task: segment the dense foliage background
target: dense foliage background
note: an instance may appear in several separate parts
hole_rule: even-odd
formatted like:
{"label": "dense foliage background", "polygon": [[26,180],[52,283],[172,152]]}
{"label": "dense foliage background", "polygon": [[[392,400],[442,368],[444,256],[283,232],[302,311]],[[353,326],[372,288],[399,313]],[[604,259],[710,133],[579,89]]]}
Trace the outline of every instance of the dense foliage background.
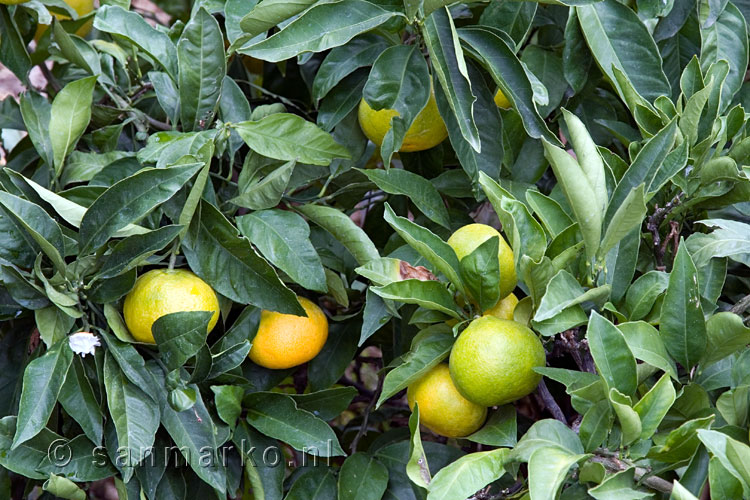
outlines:
{"label": "dense foliage background", "polygon": [[[94,498],[101,481],[112,476],[120,499],[252,498],[533,499],[743,498],[749,496],[750,306],[750,137],[744,108],[749,102],[747,0],[564,0],[546,3],[505,0],[444,5],[440,0],[298,0],[156,1],[160,14],[111,0],[81,18],[61,0],[35,0],[15,6],[0,5],[0,60],[27,88],[0,102],[3,162],[0,190],[0,498]],[[498,272],[458,260],[445,241],[452,231],[473,220],[501,227],[513,249],[519,282],[516,318],[542,336],[548,354],[543,383],[532,396],[493,410],[484,428],[465,439],[446,439],[420,429],[405,403],[404,388],[442,360],[474,312],[468,299],[497,288]],[[221,296],[221,324],[207,337],[204,314],[175,314],[162,321],[158,349],[134,343],[120,316],[122,298],[142,272],[170,261],[203,277]],[[295,292],[323,305],[332,323],[322,354],[300,369],[271,372],[246,359],[262,308],[295,312]],[[450,138],[427,152],[395,154],[409,124],[426,103],[432,86]],[[393,131],[380,149],[367,141],[358,124],[356,107],[363,96],[372,107],[399,110]],[[68,334],[93,331],[103,343],[91,357],[72,353]],[[410,266],[426,266],[440,281],[420,281]],[[500,110],[492,101],[498,87],[513,107]],[[143,452],[175,445],[185,455]],[[93,21],[94,31],[83,39],[75,31]],[[33,43],[38,22],[52,26]],[[206,449],[223,460],[200,461]]]}

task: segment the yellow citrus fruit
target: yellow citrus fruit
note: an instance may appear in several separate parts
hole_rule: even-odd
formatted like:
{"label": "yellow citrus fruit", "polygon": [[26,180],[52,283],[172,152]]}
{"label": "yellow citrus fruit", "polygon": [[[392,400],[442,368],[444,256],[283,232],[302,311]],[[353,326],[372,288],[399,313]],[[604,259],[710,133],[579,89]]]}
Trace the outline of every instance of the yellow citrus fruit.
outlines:
{"label": "yellow citrus fruit", "polygon": [[442,362],[436,366],[407,388],[407,398],[409,406],[413,411],[415,402],[419,405],[420,423],[435,433],[448,437],[463,437],[473,433],[483,425],[487,414],[487,408],[474,403],[463,397],[456,388],[451,378],[448,365]]}
{"label": "yellow citrus fruit", "polygon": [[124,320],[132,336],[138,341],[148,343],[155,343],[152,331],[152,325],[159,317],[172,313],[186,311],[214,311],[207,328],[209,332],[215,327],[219,317],[219,303],[215,292],[207,283],[188,270],[182,269],[157,269],[149,271],[138,278],[133,288],[125,298],[123,309]]}
{"label": "yellow citrus fruit", "polygon": [[519,301],[517,297],[512,293],[498,301],[496,305],[483,312],[484,315],[490,315],[500,319],[513,320],[513,316],[515,308]]}
{"label": "yellow citrus fruit", "polygon": [[[432,91],[425,107],[417,116],[405,135],[399,152],[412,152],[426,150],[438,145],[447,137],[448,133],[445,124],[438,111],[437,104]],[[385,136],[391,127],[391,118],[399,113],[395,110],[387,109],[376,111],[362,98],[358,110],[359,122],[363,132],[371,141],[380,146]]]}
{"label": "yellow citrus fruit", "polygon": [[488,406],[505,404],[516,400],[532,392],[541,380],[541,375],[532,370],[536,367],[544,367],[546,359],[545,351],[538,337],[528,327],[513,321],[500,319],[493,316],[483,316],[473,321],[460,335],[451,350],[449,363],[451,376],[457,388],[463,396],[477,404]]}
{"label": "yellow citrus fruit", "polygon": [[504,109],[508,109],[512,106],[510,102],[504,94],[499,87],[494,97],[494,101],[497,106]]}
{"label": "yellow citrus fruit", "polygon": [[[94,0],[65,0],[66,5],[67,4],[75,10],[80,17],[88,14],[94,10]],[[93,19],[87,22],[76,30],[76,36],[85,37],[91,31],[93,24]],[[38,24],[34,37],[34,39],[37,43],[49,26],[45,24]],[[63,20],[71,19],[69,16],[53,13],[53,15],[56,19]]]}
{"label": "yellow citrus fruit", "polygon": [[517,279],[514,264],[514,259],[513,252],[499,232],[490,226],[476,223],[464,226],[455,231],[448,240],[447,242],[454,250],[459,260],[470,254],[479,246],[487,240],[494,236],[499,236],[499,244],[498,253],[500,276],[500,299],[506,297],[515,287],[517,283]]}
{"label": "yellow citrus fruit", "polygon": [[14,5],[24,3],[30,1],[28,0],[0,0],[0,4],[5,5]]}
{"label": "yellow citrus fruit", "polygon": [[264,310],[261,315],[258,331],[252,342],[252,347],[248,355],[251,360],[261,366],[271,369],[286,369],[302,364],[311,360],[321,351],[328,337],[328,322],[324,313],[315,303],[303,297],[298,297],[299,302],[305,310],[307,317],[299,316]]}

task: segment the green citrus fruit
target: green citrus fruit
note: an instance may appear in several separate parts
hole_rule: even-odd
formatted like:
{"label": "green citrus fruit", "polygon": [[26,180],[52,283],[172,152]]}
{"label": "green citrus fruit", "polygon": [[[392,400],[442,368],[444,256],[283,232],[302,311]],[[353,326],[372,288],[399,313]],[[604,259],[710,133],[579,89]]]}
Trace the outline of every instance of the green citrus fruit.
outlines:
{"label": "green citrus fruit", "polygon": [[512,292],[508,296],[498,301],[496,305],[483,312],[483,315],[489,315],[494,316],[500,319],[513,320],[513,316],[515,308],[519,301],[517,297]]}
{"label": "green citrus fruit", "polygon": [[[432,91],[425,107],[417,116],[405,135],[399,152],[412,152],[426,150],[438,145],[447,137],[448,133],[445,124],[438,111],[437,104]],[[385,136],[391,127],[391,118],[397,115],[397,111],[390,109],[384,109],[376,111],[363,99],[359,103],[358,114],[359,122],[363,132],[371,141],[380,146]]]}
{"label": "green citrus fruit", "polygon": [[493,236],[499,236],[499,244],[498,253],[500,276],[500,299],[506,297],[515,287],[517,283],[517,279],[514,264],[514,256],[512,251],[500,233],[489,225],[475,223],[464,226],[460,228],[451,235],[447,242],[454,250],[459,260],[470,254],[480,245]]}
{"label": "green citrus fruit", "polygon": [[138,278],[133,288],[127,295],[124,302],[123,313],[125,322],[132,336],[138,341],[148,343],[155,343],[152,331],[152,325],[159,317],[172,313],[186,311],[214,311],[207,328],[209,332],[213,329],[219,319],[219,305],[217,295],[210,286],[190,271],[182,269],[158,269],[149,271]]}
{"label": "green citrus fruit", "polygon": [[506,109],[510,108],[512,105],[500,88],[499,87],[494,97],[494,101],[496,105],[501,108]]}
{"label": "green citrus fruit", "polygon": [[442,362],[436,366],[407,388],[407,398],[409,406],[413,411],[415,402],[419,405],[420,423],[435,433],[448,437],[464,437],[474,432],[482,426],[486,418],[487,408],[469,401],[458,392],[451,378],[448,365]]}
{"label": "green citrus fruit", "polygon": [[262,311],[258,330],[252,342],[252,348],[248,355],[251,360],[261,366],[272,369],[286,369],[302,364],[314,358],[322,349],[328,337],[328,323],[325,314],[315,303],[303,297],[298,297],[299,302],[305,310],[307,317],[293,315],[270,311]]}
{"label": "green citrus fruit", "polygon": [[[67,4],[75,10],[80,17],[88,14],[94,10],[94,0],[65,0],[66,5]],[[81,37],[88,35],[92,28],[93,24],[93,18],[77,29],[76,34]],[[38,24],[34,37],[34,39],[37,43],[49,26],[44,24]],[[66,20],[71,18],[69,16],[53,13],[54,17],[61,20]]]}
{"label": "green citrus fruit", "polygon": [[545,351],[538,337],[528,327],[513,321],[500,319],[493,316],[483,316],[472,321],[466,329],[460,334],[451,351],[449,363],[451,376],[456,386],[463,396],[476,403],[485,406],[492,406],[504,404],[514,401],[532,392],[541,380],[541,375],[533,371],[533,368],[545,366]]}

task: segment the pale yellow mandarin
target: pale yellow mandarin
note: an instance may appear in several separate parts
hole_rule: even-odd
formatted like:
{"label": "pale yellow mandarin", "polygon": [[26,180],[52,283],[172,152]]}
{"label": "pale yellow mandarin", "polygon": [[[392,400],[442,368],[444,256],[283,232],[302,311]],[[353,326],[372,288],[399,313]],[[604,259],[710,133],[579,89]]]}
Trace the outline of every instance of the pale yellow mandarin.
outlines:
{"label": "pale yellow mandarin", "polygon": [[492,307],[483,312],[484,315],[489,315],[494,316],[500,319],[513,320],[513,316],[515,308],[519,301],[517,297],[511,292],[509,295],[499,301]]}
{"label": "pale yellow mandarin", "polygon": [[504,109],[508,109],[512,106],[510,102],[501,89],[498,89],[494,97],[494,101],[497,106]]}
{"label": "pale yellow mandarin", "polygon": [[186,311],[214,311],[208,326],[209,332],[214,328],[219,318],[219,303],[215,292],[208,284],[190,271],[183,269],[158,269],[149,271],[138,278],[135,285],[125,298],[123,309],[124,319],[130,333],[138,342],[155,343],[152,331],[152,325],[159,317],[172,313]]}
{"label": "pale yellow mandarin", "polygon": [[544,347],[534,332],[522,324],[486,315],[472,321],[466,329],[460,334],[451,351],[449,363],[451,377],[459,392],[470,401],[483,406],[493,406],[509,403],[529,394],[535,389],[541,379],[541,375],[535,372],[533,368],[545,366],[546,358]]}
{"label": "pale yellow mandarin", "polygon": [[513,252],[500,233],[492,227],[484,224],[475,223],[464,226],[455,231],[448,240],[447,242],[453,249],[460,260],[473,252],[476,248],[487,240],[494,236],[499,236],[499,241],[498,253],[500,276],[500,299],[506,297],[515,287],[517,283],[517,279],[515,269]]}
{"label": "pale yellow mandarin", "polygon": [[[399,152],[415,152],[429,149],[441,143],[448,135],[445,124],[438,111],[437,104],[432,91],[425,107],[417,116],[405,135]],[[380,146],[385,136],[391,127],[391,118],[397,114],[397,110],[385,109],[376,111],[362,98],[358,110],[359,122],[363,132],[372,142]]]}
{"label": "pale yellow mandarin", "polygon": [[303,297],[298,297],[299,302],[307,313],[307,317],[279,313],[265,310],[261,312],[261,317],[257,333],[252,341],[252,348],[248,355],[251,360],[261,366],[271,369],[286,369],[302,364],[311,360],[321,351],[328,337],[328,321],[322,310],[313,302]]}
{"label": "pale yellow mandarin", "polygon": [[[94,0],[65,0],[66,5],[67,4],[75,10],[80,17],[88,14],[94,10]],[[88,35],[92,28],[93,24],[93,19],[88,21],[78,29],[75,34],[81,37]],[[34,40],[38,41],[42,36],[49,26],[45,24],[38,24],[36,32],[34,36]],[[71,18],[65,15],[53,13],[54,17],[61,20],[66,20]]]}
{"label": "pale yellow mandarin", "polygon": [[440,363],[407,388],[407,398],[409,406],[413,411],[415,402],[418,404],[421,424],[436,433],[448,437],[465,437],[479,429],[484,423],[487,413],[487,408],[469,401],[460,394],[452,381],[447,363]]}

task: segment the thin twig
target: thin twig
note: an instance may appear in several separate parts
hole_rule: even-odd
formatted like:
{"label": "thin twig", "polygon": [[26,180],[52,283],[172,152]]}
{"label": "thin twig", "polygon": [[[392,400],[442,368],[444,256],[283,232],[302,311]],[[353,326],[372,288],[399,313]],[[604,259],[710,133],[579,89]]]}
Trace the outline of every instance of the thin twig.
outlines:
{"label": "thin twig", "polygon": [[567,425],[567,419],[556,401],[548,389],[543,379],[538,386],[538,393],[541,399],[554,418]]}
{"label": "thin twig", "polygon": [[47,81],[52,87],[56,93],[60,91],[62,87],[60,83],[55,76],[51,73],[50,69],[46,65],[46,63],[42,63],[38,65],[43,75]]}
{"label": "thin twig", "polygon": [[380,397],[382,391],[384,378],[382,375],[378,377],[378,386],[365,411],[362,423],[358,431],[351,444],[350,449],[352,453],[356,452],[358,444],[361,438],[366,434],[368,425],[369,417],[370,414],[374,408],[377,401]]}
{"label": "thin twig", "polygon": [[737,302],[729,311],[735,314],[742,315],[750,306],[750,293]]}
{"label": "thin twig", "polygon": [[[652,234],[654,255],[658,269],[664,269],[664,265],[663,260],[666,249],[666,245],[662,248],[661,238],[659,232],[659,228],[661,224],[670,212],[679,205],[684,194],[682,191],[662,208],[656,205],[654,213],[648,217],[646,225],[647,230]],[[669,237],[671,237],[671,232]]]}

